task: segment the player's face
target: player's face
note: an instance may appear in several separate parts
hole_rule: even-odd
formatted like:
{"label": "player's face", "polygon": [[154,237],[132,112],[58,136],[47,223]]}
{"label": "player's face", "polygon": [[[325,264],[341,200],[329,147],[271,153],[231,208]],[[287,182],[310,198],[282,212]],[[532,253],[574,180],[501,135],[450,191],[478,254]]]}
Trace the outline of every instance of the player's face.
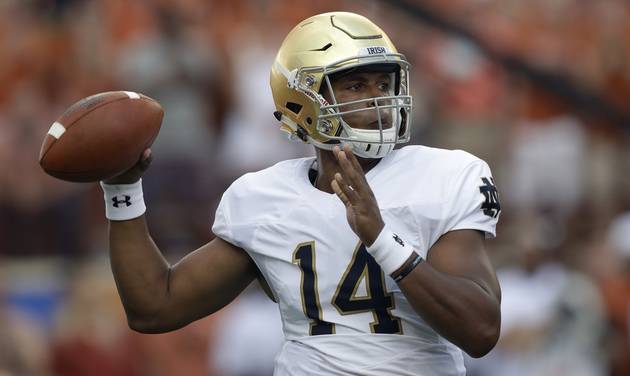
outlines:
{"label": "player's face", "polygon": [[[394,89],[393,74],[389,73],[375,72],[353,72],[335,79],[331,84],[337,104],[377,97],[390,96],[394,95]],[[344,121],[353,128],[364,129],[379,129],[379,112],[383,130],[392,127],[393,109],[380,109],[380,111],[374,111],[376,105],[375,101],[364,101],[358,103],[339,106],[339,112],[354,111],[356,112],[348,113],[342,116]],[[378,106],[392,105],[392,100],[387,100],[381,99],[377,101]],[[329,90],[325,89],[323,93],[324,96],[331,104],[333,101]],[[363,111],[356,111],[355,110],[365,109]]]}

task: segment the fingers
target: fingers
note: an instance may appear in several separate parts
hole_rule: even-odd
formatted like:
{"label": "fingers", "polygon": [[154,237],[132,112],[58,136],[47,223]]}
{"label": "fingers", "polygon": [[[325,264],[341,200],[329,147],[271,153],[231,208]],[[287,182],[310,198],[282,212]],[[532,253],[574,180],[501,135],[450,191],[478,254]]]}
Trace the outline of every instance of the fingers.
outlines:
{"label": "fingers", "polygon": [[362,168],[352,150],[349,144],[344,144],[343,147],[345,154],[348,158],[349,161],[351,162],[355,169],[359,170],[357,171],[362,171]]}
{"label": "fingers", "polygon": [[149,148],[148,148],[144,150],[141,156],[141,160],[143,160],[151,157],[152,155],[151,149]]}
{"label": "fingers", "polygon": [[138,181],[146,170],[147,170],[153,158],[152,155],[151,150],[152,149],[148,148],[144,150],[136,164],[127,170],[111,178],[104,180],[105,183],[110,184],[129,184]]}
{"label": "fingers", "polygon": [[150,148],[146,148],[148,149],[145,149],[141,156],[140,160],[137,165],[141,172],[143,172],[147,170],[152,161],[153,157],[152,153]]}
{"label": "fingers", "polygon": [[338,146],[333,147],[333,152],[341,168],[344,175],[350,183],[356,187],[358,182],[356,178],[357,172],[352,164],[348,159],[345,150],[341,151]]}
{"label": "fingers", "polygon": [[352,152],[349,145],[345,144],[342,151],[338,146],[333,147],[333,152],[342,170],[344,178],[348,181],[348,184],[352,186],[355,190],[360,192],[364,191],[367,184],[367,182],[364,176],[363,170],[358,161]]}
{"label": "fingers", "polygon": [[351,205],[349,200],[345,193],[341,189],[337,180],[332,180],[331,185],[332,188],[335,193],[341,200],[345,206],[349,206]]}
{"label": "fingers", "polygon": [[334,176],[334,180],[330,183],[333,190],[346,206],[350,205],[359,201],[359,196],[354,187],[348,184],[340,173],[336,173]]}

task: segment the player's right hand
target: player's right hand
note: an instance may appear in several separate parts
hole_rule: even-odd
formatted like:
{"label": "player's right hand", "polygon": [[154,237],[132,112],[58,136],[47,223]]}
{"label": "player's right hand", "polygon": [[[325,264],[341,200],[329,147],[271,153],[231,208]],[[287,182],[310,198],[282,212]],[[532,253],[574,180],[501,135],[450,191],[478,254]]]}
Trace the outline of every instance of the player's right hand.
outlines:
{"label": "player's right hand", "polygon": [[131,184],[137,182],[141,178],[143,174],[148,168],[152,160],[152,156],[151,149],[147,147],[143,152],[140,158],[136,164],[125,172],[103,181],[106,184]]}
{"label": "player's right hand", "polygon": [[346,207],[347,218],[349,226],[366,246],[371,246],[377,238],[385,225],[382,218],[375,196],[365,177],[364,171],[353,153],[349,144],[344,144],[342,150],[338,146],[334,146],[332,151],[342,171],[335,173],[334,179],[331,183],[331,187]]}

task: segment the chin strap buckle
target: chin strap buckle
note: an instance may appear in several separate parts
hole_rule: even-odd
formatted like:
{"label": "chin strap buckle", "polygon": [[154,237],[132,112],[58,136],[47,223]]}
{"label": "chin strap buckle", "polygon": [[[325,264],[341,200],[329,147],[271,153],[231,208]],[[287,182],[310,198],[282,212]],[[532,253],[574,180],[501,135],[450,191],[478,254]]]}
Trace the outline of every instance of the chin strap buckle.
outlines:
{"label": "chin strap buckle", "polygon": [[308,141],[308,133],[305,129],[300,126],[297,127],[296,133],[297,137],[303,141],[306,142]]}

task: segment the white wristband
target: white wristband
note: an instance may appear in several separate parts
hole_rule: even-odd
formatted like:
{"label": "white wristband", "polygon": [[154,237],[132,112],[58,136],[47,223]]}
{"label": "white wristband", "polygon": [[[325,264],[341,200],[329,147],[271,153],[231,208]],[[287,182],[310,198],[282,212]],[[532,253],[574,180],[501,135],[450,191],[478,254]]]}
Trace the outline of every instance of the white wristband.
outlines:
{"label": "white wristband", "polygon": [[110,220],[120,221],[127,220],[139,217],[147,210],[143,199],[142,182],[142,178],[138,181],[131,184],[126,184],[112,185],[99,182],[104,192],[105,208],[106,217]]}
{"label": "white wristband", "polygon": [[412,247],[407,244],[386,225],[382,230],[374,242],[367,250],[373,257],[387,275],[390,276],[406,262],[414,251]]}

